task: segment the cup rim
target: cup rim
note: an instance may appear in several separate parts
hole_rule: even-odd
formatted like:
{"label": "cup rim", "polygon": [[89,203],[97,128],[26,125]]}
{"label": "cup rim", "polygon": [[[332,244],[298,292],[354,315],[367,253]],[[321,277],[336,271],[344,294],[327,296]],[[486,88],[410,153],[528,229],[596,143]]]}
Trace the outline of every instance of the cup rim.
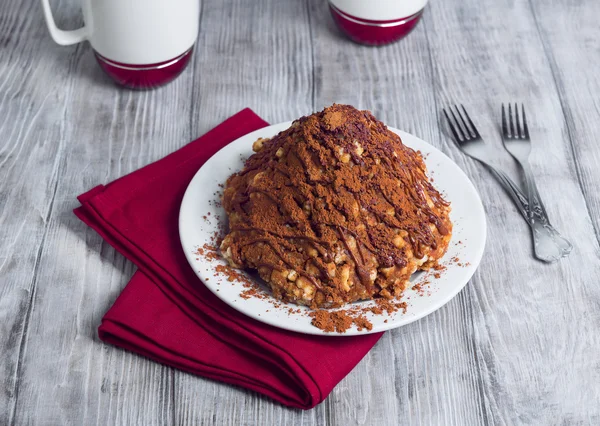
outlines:
{"label": "cup rim", "polygon": [[331,2],[329,2],[329,5],[332,10],[338,14],[343,18],[354,23],[361,25],[377,27],[385,28],[394,27],[398,26],[403,25],[419,17],[423,13],[423,9],[419,10],[419,11],[412,15],[395,20],[387,21],[377,21],[362,19],[355,16],[350,15],[342,11],[338,8]]}
{"label": "cup rim", "polygon": [[124,70],[137,71],[154,70],[166,68],[173,65],[179,61],[189,53],[193,48],[192,46],[186,50],[186,51],[174,58],[166,61],[153,64],[143,64],[139,65],[131,64],[126,64],[118,62],[113,61],[103,56],[96,51],[94,52],[97,58],[103,62],[113,67],[119,68]]}

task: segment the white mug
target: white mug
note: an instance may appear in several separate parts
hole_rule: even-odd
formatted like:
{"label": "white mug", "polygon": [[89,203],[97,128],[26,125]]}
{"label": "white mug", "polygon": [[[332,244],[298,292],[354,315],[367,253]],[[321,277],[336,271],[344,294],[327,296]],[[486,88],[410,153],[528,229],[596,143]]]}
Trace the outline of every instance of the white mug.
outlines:
{"label": "white mug", "polygon": [[65,31],[58,28],[54,21],[48,0],[41,0],[48,28],[54,41],[61,45],[69,45],[88,40],[91,45],[102,68],[120,83],[134,87],[149,87],[167,82],[179,74],[188,62],[193,47],[198,35],[200,0],[83,0],[84,27],[76,30]]}

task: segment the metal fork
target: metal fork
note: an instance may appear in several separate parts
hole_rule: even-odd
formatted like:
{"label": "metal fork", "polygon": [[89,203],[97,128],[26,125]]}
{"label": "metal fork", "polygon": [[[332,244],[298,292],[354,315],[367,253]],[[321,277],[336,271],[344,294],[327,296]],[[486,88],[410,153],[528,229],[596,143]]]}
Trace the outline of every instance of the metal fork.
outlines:
{"label": "metal fork", "polygon": [[[530,207],[529,215],[533,226],[534,234],[539,230],[544,229],[550,226],[546,210],[543,204],[535,182],[529,161],[529,157],[531,152],[531,144],[527,119],[523,103],[521,106],[521,119],[519,116],[519,109],[515,102],[514,109],[514,116],[510,103],[508,106],[508,124],[504,104],[502,104],[502,128],[503,144],[506,150],[515,158],[523,170],[525,178],[527,199]],[[567,256],[571,252],[573,247],[571,243],[551,228],[550,234],[561,253],[561,257]]]}
{"label": "metal fork", "polygon": [[[555,262],[565,255],[555,242],[557,236],[561,238],[557,231],[548,223],[542,229],[538,225],[542,219],[538,211],[531,211],[529,207],[528,198],[512,180],[509,176],[492,165],[494,154],[485,144],[480,134],[462,104],[462,114],[455,104],[454,109],[449,108],[452,120],[445,108],[443,111],[458,147],[462,152],[480,162],[489,169],[512,199],[521,214],[532,229],[535,255],[538,259],[548,262]],[[531,220],[532,216],[539,220]]]}

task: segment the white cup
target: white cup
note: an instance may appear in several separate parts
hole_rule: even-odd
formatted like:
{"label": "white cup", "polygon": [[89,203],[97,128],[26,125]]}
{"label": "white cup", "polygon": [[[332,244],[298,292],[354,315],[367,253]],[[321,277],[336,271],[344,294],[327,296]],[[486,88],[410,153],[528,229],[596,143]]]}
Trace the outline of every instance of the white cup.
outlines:
{"label": "white cup", "polygon": [[423,10],[427,4],[427,0],[329,0],[330,11],[335,22],[342,31],[353,40],[360,43],[372,45],[380,45],[390,43],[401,39],[411,32],[420,20]]}
{"label": "white cup", "polygon": [[416,14],[425,7],[427,0],[372,0],[368,1],[362,0],[329,0],[331,5],[353,17],[363,20],[378,22],[393,22],[401,19],[405,19]]}
{"label": "white cup", "polygon": [[65,31],[58,28],[54,21],[48,0],[41,0],[48,28],[54,41],[61,45],[69,45],[88,40],[95,52],[101,67],[120,83],[135,87],[149,87],[169,81],[181,72],[189,60],[190,54],[198,35],[200,0],[82,0],[83,4],[84,27],[76,30]]}

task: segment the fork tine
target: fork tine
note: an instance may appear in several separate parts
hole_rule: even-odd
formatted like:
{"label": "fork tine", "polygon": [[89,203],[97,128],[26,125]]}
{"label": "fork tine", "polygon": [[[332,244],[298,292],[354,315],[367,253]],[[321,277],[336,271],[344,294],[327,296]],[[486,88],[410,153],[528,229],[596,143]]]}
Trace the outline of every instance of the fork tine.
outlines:
{"label": "fork tine", "polygon": [[522,111],[523,127],[524,137],[528,139],[529,137],[529,132],[527,123],[526,118],[525,109],[524,111],[524,106],[522,103]]}
{"label": "fork tine", "polygon": [[445,115],[450,128],[454,136],[457,143],[463,142],[465,140],[462,136],[462,132],[459,127],[459,132],[460,130],[461,135],[458,133],[450,117],[445,109],[443,109],[444,115]]}
{"label": "fork tine", "polygon": [[509,102],[508,107],[508,113],[509,121],[510,133],[507,138],[511,138],[515,136],[513,121],[512,111],[511,109],[511,105]]}
{"label": "fork tine", "polygon": [[505,108],[504,104],[502,104],[502,131],[505,138],[509,138],[507,123],[506,119]]}
{"label": "fork tine", "polygon": [[452,115],[452,117],[454,120],[454,127],[458,133],[459,133],[462,138],[461,141],[463,140],[467,140],[470,136],[464,132],[462,126],[461,128],[460,122],[452,110],[452,109],[451,105],[448,109]]}
{"label": "fork tine", "polygon": [[516,102],[515,104],[515,118],[516,122],[515,137],[518,138],[516,139],[524,137],[522,135],[521,126],[520,128],[519,112],[518,107]]}
{"label": "fork tine", "polygon": [[472,130],[472,133],[474,137],[480,137],[479,133],[476,127],[470,118],[470,117],[466,111],[466,110],[463,104],[461,104],[461,107],[469,123]]}
{"label": "fork tine", "polygon": [[[460,122],[457,117],[456,119],[456,114],[454,114],[454,110],[452,110],[452,106],[448,107],[450,111],[450,113],[456,122],[456,126],[460,132],[463,136],[466,141],[471,140],[471,133],[465,124],[465,121],[460,114],[460,112],[456,106],[455,104],[454,107],[460,118]],[[459,123],[462,121],[462,125]]]}
{"label": "fork tine", "polygon": [[[475,136],[471,131],[468,126],[457,105],[453,105],[457,113],[461,120],[463,128],[464,128],[465,132],[465,138],[468,140],[475,137]],[[460,127],[460,124],[457,119],[458,126],[459,125]],[[452,113],[452,109],[450,106],[450,110]]]}

